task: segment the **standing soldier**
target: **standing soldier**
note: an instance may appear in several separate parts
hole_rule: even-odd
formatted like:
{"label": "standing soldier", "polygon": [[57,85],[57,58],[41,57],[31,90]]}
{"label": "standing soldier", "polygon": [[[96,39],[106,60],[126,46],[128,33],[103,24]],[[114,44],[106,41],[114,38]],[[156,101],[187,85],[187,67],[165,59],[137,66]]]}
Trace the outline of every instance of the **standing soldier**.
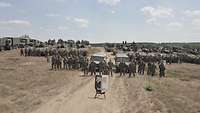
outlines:
{"label": "standing soldier", "polygon": [[98,72],[99,70],[99,75],[102,75],[104,71],[104,65],[103,61],[100,61],[99,66],[99,68]]}
{"label": "standing soldier", "polygon": [[56,61],[56,58],[54,54],[51,59],[51,63],[52,71],[55,67]]}
{"label": "standing soldier", "polygon": [[58,65],[57,63],[59,71],[61,68],[62,70],[62,59],[60,55],[58,55],[58,60],[57,58],[58,62]]}
{"label": "standing soldier", "polygon": [[128,67],[124,61],[123,61],[122,65],[123,71],[123,76],[125,76],[127,71],[127,67]]}
{"label": "standing soldier", "polygon": [[152,63],[151,68],[151,75],[154,76],[155,76],[156,71],[156,67],[155,63]]}
{"label": "standing soldier", "polygon": [[149,62],[148,64],[147,75],[151,75],[151,65],[153,65]]}
{"label": "standing soldier", "polygon": [[108,65],[106,61],[104,59],[103,64],[103,75],[107,75],[108,73]]}
{"label": "standing soldier", "polygon": [[142,66],[142,61],[140,60],[138,64],[138,74],[142,75],[141,74]]}
{"label": "standing soldier", "polygon": [[29,48],[25,47],[25,57],[28,56],[28,49]]}
{"label": "standing soldier", "polygon": [[120,77],[122,76],[123,70],[123,64],[124,63],[120,62],[119,65]]}
{"label": "standing soldier", "polygon": [[109,70],[109,76],[110,74],[112,78],[113,75],[113,71],[112,66],[113,68],[113,61],[112,63],[111,58],[108,63],[108,70],[109,68],[108,72]]}
{"label": "standing soldier", "polygon": [[169,64],[172,64],[172,54],[170,54],[169,60]]}
{"label": "standing soldier", "polygon": [[84,59],[82,63],[82,69],[84,73],[84,75],[87,75],[88,73],[88,60],[86,59]]}
{"label": "standing soldier", "polygon": [[63,67],[66,71],[68,69],[67,65],[67,61],[68,63],[66,56],[63,61]]}
{"label": "standing soldier", "polygon": [[72,65],[73,61],[72,57],[69,57],[68,60],[68,64],[67,62],[68,66],[68,69],[71,70],[72,69]]}
{"label": "standing soldier", "polygon": [[165,66],[163,62],[161,63],[160,63],[159,67],[160,71],[160,75],[159,73],[160,77],[165,77]]}
{"label": "standing soldier", "polygon": [[146,62],[142,61],[141,66],[141,75],[144,75],[145,67],[145,63]]}
{"label": "standing soldier", "polygon": [[134,62],[131,62],[128,67],[129,75],[129,77],[131,77],[132,73],[135,78],[136,66]]}
{"label": "standing soldier", "polygon": [[91,75],[94,75],[92,74],[96,75],[96,63],[92,60],[91,64],[90,62],[90,67]]}
{"label": "standing soldier", "polygon": [[79,69],[79,64],[80,62],[78,56],[76,56],[74,60],[75,62],[75,69]]}
{"label": "standing soldier", "polygon": [[24,52],[22,47],[20,50],[20,55],[23,56],[24,56]]}

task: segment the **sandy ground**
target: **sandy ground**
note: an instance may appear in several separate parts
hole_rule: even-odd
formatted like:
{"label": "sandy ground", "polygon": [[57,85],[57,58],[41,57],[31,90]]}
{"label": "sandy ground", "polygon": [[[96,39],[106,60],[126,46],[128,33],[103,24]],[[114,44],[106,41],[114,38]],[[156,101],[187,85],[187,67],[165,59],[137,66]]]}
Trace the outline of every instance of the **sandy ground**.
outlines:
{"label": "sandy ground", "polygon": [[[157,77],[151,78],[144,76],[138,76],[130,78],[126,77],[121,77],[121,79],[117,73],[114,77],[110,77],[110,87],[106,95],[106,99],[101,96],[94,100],[95,91],[94,86],[94,78],[89,76],[83,77],[81,71],[51,71],[49,66],[46,62],[46,58],[41,58],[29,57],[25,58],[18,55],[16,51],[10,51],[1,53],[0,54],[0,113],[200,113],[200,65],[186,64],[179,64],[167,65],[167,78],[161,79]],[[150,92],[145,90],[146,85],[150,85],[154,90]]]}

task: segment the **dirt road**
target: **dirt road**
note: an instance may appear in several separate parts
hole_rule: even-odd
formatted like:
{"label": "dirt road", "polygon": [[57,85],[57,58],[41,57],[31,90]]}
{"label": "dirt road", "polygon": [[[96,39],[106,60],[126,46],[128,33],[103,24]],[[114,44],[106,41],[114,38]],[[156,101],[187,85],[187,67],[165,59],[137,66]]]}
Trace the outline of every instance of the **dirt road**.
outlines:
{"label": "dirt road", "polygon": [[69,95],[67,94],[69,93],[64,92],[56,97],[51,101],[49,103],[45,104],[36,111],[32,113],[77,113],[120,113],[124,98],[126,98],[126,95],[122,93],[125,89],[123,87],[123,81],[121,80],[117,82],[115,77],[111,78],[110,79],[110,88],[106,95],[106,96],[105,100],[103,96],[99,96],[99,97],[95,99],[94,96],[95,92],[94,85],[94,78],[93,78],[87,83],[74,92]]}

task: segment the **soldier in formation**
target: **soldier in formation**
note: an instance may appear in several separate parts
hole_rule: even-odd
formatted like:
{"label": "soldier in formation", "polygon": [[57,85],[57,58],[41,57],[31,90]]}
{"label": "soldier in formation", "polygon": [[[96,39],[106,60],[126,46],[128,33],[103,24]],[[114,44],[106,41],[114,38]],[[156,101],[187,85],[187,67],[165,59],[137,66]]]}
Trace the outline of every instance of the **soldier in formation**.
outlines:
{"label": "soldier in formation", "polygon": [[89,68],[91,72],[91,76],[94,75],[96,75],[96,63],[92,60],[90,64]]}
{"label": "soldier in formation", "polygon": [[114,67],[112,60],[111,62],[111,58],[108,63],[108,68],[109,76],[110,74],[112,78],[113,76],[113,65]]}
{"label": "soldier in formation", "polygon": [[133,62],[133,61],[129,64],[128,68],[129,68],[128,72],[129,70],[129,77],[131,77],[132,73],[135,78],[136,68],[136,62]]}
{"label": "soldier in formation", "polygon": [[120,75],[121,77],[122,75],[125,76],[126,74],[127,67],[124,61],[121,61],[119,65]]}
{"label": "soldier in formation", "polygon": [[84,73],[84,75],[88,75],[89,68],[88,70],[88,68],[89,62],[87,58],[86,57],[83,61],[82,65],[82,69]]}
{"label": "soldier in formation", "polygon": [[138,74],[143,75],[144,75],[145,68],[145,64],[144,61],[141,60],[138,65]]}
{"label": "soldier in formation", "polygon": [[162,77],[160,78],[165,77],[165,66],[163,62],[162,61],[159,65],[159,76]]}

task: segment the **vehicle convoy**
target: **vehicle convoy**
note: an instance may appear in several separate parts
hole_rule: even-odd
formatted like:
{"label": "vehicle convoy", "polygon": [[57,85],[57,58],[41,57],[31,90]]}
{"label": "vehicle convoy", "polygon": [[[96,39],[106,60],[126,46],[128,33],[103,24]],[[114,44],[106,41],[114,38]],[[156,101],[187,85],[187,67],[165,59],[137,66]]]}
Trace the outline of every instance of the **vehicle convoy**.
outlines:
{"label": "vehicle convoy", "polygon": [[32,39],[27,35],[23,35],[25,36],[17,37],[6,37],[0,38],[0,50],[9,50],[17,48],[22,48],[26,46],[35,46],[37,47],[41,45],[39,44],[43,43],[38,40]]}
{"label": "vehicle convoy", "polygon": [[95,62],[96,64],[96,72],[99,72],[99,63],[105,61],[107,62],[107,55],[104,53],[97,53],[92,55],[90,60]]}
{"label": "vehicle convoy", "polygon": [[127,54],[125,53],[118,53],[117,55],[116,53],[115,60],[115,67],[116,67],[115,71],[118,72],[119,72],[120,68],[119,64],[121,63],[125,63],[125,67],[128,67],[129,63],[130,65],[130,60]]}

